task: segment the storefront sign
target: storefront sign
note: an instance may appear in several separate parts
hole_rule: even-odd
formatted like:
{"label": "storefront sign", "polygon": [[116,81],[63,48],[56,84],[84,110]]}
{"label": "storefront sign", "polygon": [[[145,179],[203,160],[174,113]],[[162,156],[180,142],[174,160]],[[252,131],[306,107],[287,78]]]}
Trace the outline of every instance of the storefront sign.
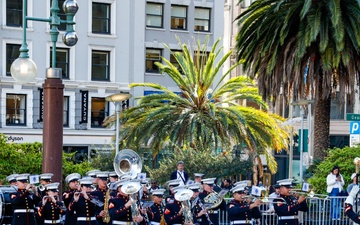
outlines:
{"label": "storefront sign", "polygon": [[88,98],[89,100],[88,95],[88,91],[81,91],[82,100],[81,103],[82,107],[81,105],[81,121],[79,122],[83,123],[87,123],[88,121]]}

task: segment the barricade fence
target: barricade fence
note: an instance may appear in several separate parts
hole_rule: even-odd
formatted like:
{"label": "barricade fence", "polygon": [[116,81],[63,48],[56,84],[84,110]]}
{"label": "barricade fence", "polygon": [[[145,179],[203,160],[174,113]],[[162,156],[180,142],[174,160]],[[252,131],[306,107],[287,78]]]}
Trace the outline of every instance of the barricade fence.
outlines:
{"label": "barricade fence", "polygon": [[[354,223],[345,215],[345,204],[346,196],[324,196],[324,198],[315,197],[311,198],[307,197],[306,200],[309,208],[309,212],[303,212],[299,211],[299,224],[306,225],[349,225]],[[276,213],[270,207],[272,203],[268,202],[264,203],[260,206],[260,210],[262,214],[261,218],[255,221],[253,219],[253,224],[264,225],[276,225],[278,222],[278,217]],[[221,211],[219,215],[220,225],[226,225],[230,224],[227,213],[226,211]],[[225,200],[227,204],[232,198],[227,198]],[[360,204],[357,209],[360,210]]]}

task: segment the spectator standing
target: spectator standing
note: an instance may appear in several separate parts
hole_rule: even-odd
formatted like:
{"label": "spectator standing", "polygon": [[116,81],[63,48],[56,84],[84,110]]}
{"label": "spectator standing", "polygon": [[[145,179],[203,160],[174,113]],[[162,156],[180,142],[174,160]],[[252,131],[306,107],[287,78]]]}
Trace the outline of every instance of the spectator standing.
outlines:
{"label": "spectator standing", "polygon": [[327,193],[332,197],[331,200],[331,206],[330,211],[331,219],[334,220],[340,220],[341,209],[340,200],[341,199],[336,198],[336,196],[340,196],[340,192],[342,191],[344,185],[344,181],[342,176],[340,173],[340,169],[338,166],[334,166],[331,171],[327,177],[326,181],[327,183]]}
{"label": "spectator standing", "polygon": [[356,173],[353,173],[351,176],[352,183],[349,184],[347,188],[347,193],[350,193],[354,185],[355,187],[356,185]]}
{"label": "spectator standing", "polygon": [[180,186],[182,186],[186,184],[189,178],[188,174],[184,171],[184,163],[183,161],[179,161],[177,164],[177,170],[172,173],[170,177],[170,180],[172,180],[176,179],[180,181]]}

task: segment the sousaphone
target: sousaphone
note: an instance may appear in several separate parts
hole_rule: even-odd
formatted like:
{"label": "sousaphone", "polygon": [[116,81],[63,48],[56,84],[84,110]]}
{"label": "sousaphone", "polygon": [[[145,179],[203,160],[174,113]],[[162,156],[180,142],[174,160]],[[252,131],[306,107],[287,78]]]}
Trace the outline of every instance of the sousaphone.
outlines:
{"label": "sousaphone", "polygon": [[114,159],[114,169],[117,175],[120,176],[124,174],[128,174],[130,175],[132,179],[136,178],[138,173],[140,173],[142,169],[142,161],[139,155],[134,151],[130,149],[123,149],[117,153]]}

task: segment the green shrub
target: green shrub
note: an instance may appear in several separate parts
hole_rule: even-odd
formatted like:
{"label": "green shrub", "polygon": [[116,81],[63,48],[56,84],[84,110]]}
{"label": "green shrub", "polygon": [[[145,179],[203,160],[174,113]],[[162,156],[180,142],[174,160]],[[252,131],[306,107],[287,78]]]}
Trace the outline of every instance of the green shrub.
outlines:
{"label": "green shrub", "polygon": [[344,189],[346,190],[347,186],[352,183],[351,176],[352,173],[355,173],[355,169],[354,158],[360,157],[360,146],[355,147],[346,147],[342,149],[338,148],[330,149],[327,156],[324,161],[320,162],[310,169],[309,171],[312,176],[308,179],[309,183],[313,185],[315,193],[322,194],[326,194],[326,179],[327,175],[331,172],[331,170],[335,165],[339,166],[341,175],[343,176],[345,182]]}

